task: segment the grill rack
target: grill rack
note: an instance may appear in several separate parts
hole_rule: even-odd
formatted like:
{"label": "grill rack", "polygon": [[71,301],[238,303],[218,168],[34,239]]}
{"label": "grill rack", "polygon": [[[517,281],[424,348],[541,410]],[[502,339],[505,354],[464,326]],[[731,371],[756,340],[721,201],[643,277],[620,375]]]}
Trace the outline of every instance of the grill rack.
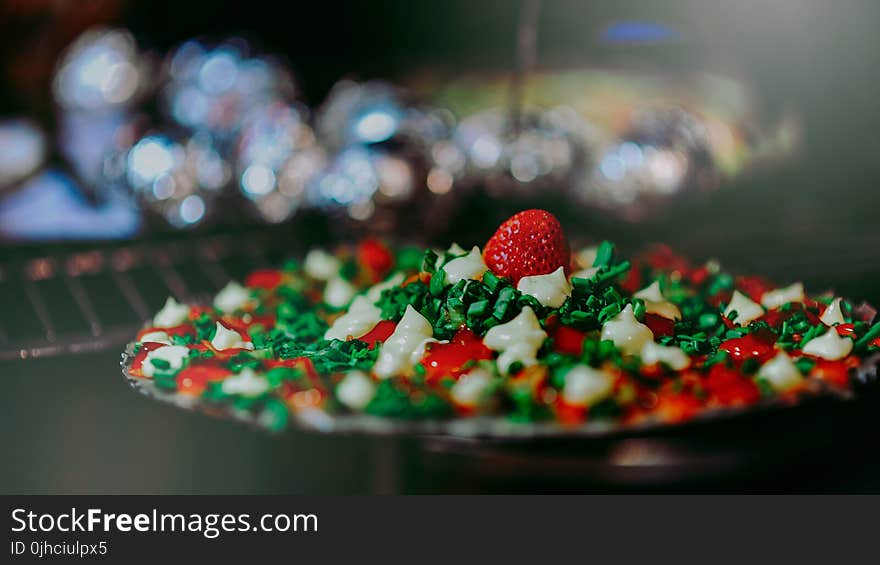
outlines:
{"label": "grill rack", "polygon": [[0,309],[0,360],[24,359],[118,348],[128,342],[139,327],[159,309],[168,295],[182,302],[199,302],[207,300],[230,280],[242,278],[253,269],[277,263],[294,251],[282,242],[291,240],[265,230],[236,234],[195,235],[163,241],[128,242],[87,246],[28,247],[22,250],[8,248],[0,260],[0,295],[4,296],[4,307]]}

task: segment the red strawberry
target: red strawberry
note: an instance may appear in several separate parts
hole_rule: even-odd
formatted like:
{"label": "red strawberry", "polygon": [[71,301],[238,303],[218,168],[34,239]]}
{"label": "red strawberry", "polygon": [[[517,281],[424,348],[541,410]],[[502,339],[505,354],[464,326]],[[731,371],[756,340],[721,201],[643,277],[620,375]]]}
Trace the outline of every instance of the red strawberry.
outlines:
{"label": "red strawberry", "polygon": [[570,251],[568,242],[558,218],[543,210],[531,209],[517,213],[503,223],[489,240],[484,248],[483,257],[486,264],[494,274],[511,278],[516,284],[522,277],[552,273],[561,266],[570,271]]}

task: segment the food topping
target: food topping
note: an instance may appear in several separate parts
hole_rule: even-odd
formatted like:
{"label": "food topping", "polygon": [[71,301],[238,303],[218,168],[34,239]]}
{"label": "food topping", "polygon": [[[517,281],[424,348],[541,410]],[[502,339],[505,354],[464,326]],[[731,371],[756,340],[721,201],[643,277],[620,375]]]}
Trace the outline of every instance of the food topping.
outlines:
{"label": "food topping", "polygon": [[846,321],[842,309],[842,305],[841,298],[835,298],[825,309],[820,318],[821,322],[828,326],[833,326],[837,324],[844,324]]}
{"label": "food topping", "polygon": [[636,319],[632,305],[628,303],[615,317],[605,323],[602,328],[601,338],[612,342],[623,354],[631,355],[639,353],[645,344],[653,340],[653,334],[650,329]]}
{"label": "food topping", "polygon": [[764,309],[758,304],[753,301],[747,296],[738,291],[734,291],[730,303],[724,312],[724,316],[736,325],[745,326],[764,315]]}
{"label": "food topping", "polygon": [[829,330],[819,337],[816,337],[809,341],[802,349],[804,354],[812,355],[827,360],[839,360],[849,355],[853,349],[853,341],[848,338],[840,336],[837,331]]}
{"label": "food topping", "polygon": [[537,353],[547,336],[541,327],[531,307],[525,306],[517,316],[509,322],[490,328],[483,339],[485,346],[500,353],[497,363],[502,374],[509,374],[516,363],[521,367],[537,364]]}
{"label": "food topping", "polygon": [[789,286],[764,293],[761,299],[761,303],[765,308],[770,309],[777,308],[785,304],[795,302],[802,302],[805,297],[803,283],[795,283]]}
{"label": "food topping", "polygon": [[251,302],[252,298],[251,292],[243,286],[233,281],[231,281],[218,293],[214,300],[214,307],[219,311],[225,313],[233,313],[237,311],[245,309]]}
{"label": "food topping", "polygon": [[551,273],[543,275],[535,275],[522,277],[517,285],[517,289],[524,294],[534,297],[540,303],[544,306],[555,308],[560,307],[571,294],[572,288],[564,272],[563,267],[560,267]]}
{"label": "food topping", "polygon": [[190,307],[186,305],[182,305],[175,301],[173,297],[168,297],[163,307],[153,318],[153,325],[162,328],[176,326],[183,323],[188,319],[190,311]]}
{"label": "food topping", "polygon": [[243,340],[241,335],[237,331],[227,328],[219,322],[216,322],[214,337],[210,340],[213,348],[219,351],[231,349],[254,349],[253,343]]}
{"label": "food topping", "polygon": [[411,306],[407,305],[406,310],[395,330],[382,346],[374,370],[377,376],[381,378],[386,378],[409,371],[416,364],[422,359],[427,343],[434,341],[431,323]]}
{"label": "food topping", "polygon": [[488,270],[483,260],[479,247],[474,246],[470,252],[462,256],[451,260],[442,267],[446,277],[447,284],[454,284],[462,280],[469,279],[478,279]]}

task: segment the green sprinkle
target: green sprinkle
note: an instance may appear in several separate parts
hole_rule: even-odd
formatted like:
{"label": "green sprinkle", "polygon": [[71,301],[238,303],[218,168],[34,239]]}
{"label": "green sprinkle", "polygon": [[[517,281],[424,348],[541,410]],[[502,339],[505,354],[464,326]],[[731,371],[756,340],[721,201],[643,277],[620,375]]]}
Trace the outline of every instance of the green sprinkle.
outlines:
{"label": "green sprinkle", "polygon": [[339,275],[344,279],[350,281],[354,280],[358,273],[358,264],[354,261],[346,261],[342,266],[339,271]]}
{"label": "green sprinkle", "polygon": [[502,280],[490,271],[486,271],[483,275],[482,281],[489,291],[493,293],[495,292]]}
{"label": "green sprinkle", "polygon": [[716,327],[720,320],[719,315],[710,312],[700,315],[698,322],[698,327],[702,330],[708,330]]}
{"label": "green sprinkle", "polygon": [[446,285],[446,272],[441,269],[435,272],[431,277],[429,289],[431,296],[438,297],[442,295]]}
{"label": "green sprinkle", "polygon": [[151,358],[151,364],[156,368],[162,370],[166,370],[170,369],[170,365],[169,361],[163,359]]}
{"label": "green sprinkle", "polygon": [[868,332],[855,342],[855,349],[859,350],[863,350],[867,348],[872,342],[880,336],[880,322],[876,322],[871,328]]}
{"label": "green sprinkle", "polygon": [[798,369],[802,374],[807,375],[812,370],[816,363],[814,360],[807,358],[801,358],[794,362]]}
{"label": "green sprinkle", "polygon": [[504,320],[510,305],[516,297],[516,290],[512,287],[505,287],[500,292],[493,310],[493,316],[499,320]]}
{"label": "green sprinkle", "polygon": [[633,305],[634,316],[639,320],[643,320],[646,312],[646,308],[645,301],[642,299],[635,298],[632,303]]}
{"label": "green sprinkle", "polygon": [[208,341],[212,340],[216,331],[216,324],[207,314],[203,313],[193,322],[197,332],[197,336],[200,341],[206,340]]}
{"label": "green sprinkle", "polygon": [[432,274],[437,270],[437,265],[438,257],[436,253],[431,249],[426,250],[422,259],[421,266],[421,271]]}
{"label": "green sprinkle", "polygon": [[741,369],[744,374],[750,375],[756,373],[760,366],[760,361],[754,357],[750,357],[743,362]]}
{"label": "green sprinkle", "polygon": [[284,402],[277,398],[271,397],[266,399],[258,419],[260,424],[270,431],[276,432],[281,431],[286,428],[288,422],[289,414],[288,408]]}
{"label": "green sprinkle", "polygon": [[767,379],[760,377],[755,379],[755,382],[759,390],[762,397],[771,397],[775,395],[775,391],[771,383]]}
{"label": "green sprinkle", "polygon": [[619,417],[623,412],[621,406],[616,402],[614,398],[605,398],[590,408],[588,414],[590,419],[596,419],[600,420],[605,419],[614,419]]}
{"label": "green sprinkle", "polygon": [[471,304],[468,308],[467,313],[468,318],[478,318],[483,316],[488,310],[489,303],[488,300],[481,300]]}
{"label": "green sprinkle", "polygon": [[419,271],[421,269],[425,255],[421,248],[411,246],[402,248],[397,254],[397,265],[401,270],[410,271]]}
{"label": "green sprinkle", "polygon": [[593,267],[599,267],[608,266],[611,262],[614,256],[614,244],[607,240],[600,243],[597,248],[596,256],[593,263]]}

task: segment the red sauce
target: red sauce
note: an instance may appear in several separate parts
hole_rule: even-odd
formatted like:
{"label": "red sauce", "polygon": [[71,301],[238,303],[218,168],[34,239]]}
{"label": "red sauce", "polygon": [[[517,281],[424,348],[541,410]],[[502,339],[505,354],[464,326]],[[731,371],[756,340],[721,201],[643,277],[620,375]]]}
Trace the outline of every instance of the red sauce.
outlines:
{"label": "red sauce", "polygon": [[736,363],[741,363],[751,358],[755,358],[762,362],[767,361],[775,355],[775,350],[773,345],[774,341],[772,334],[768,336],[762,335],[762,332],[756,332],[739,338],[735,338],[721,343],[719,349],[726,351]]}
{"label": "red sauce", "polygon": [[554,340],[553,345],[554,351],[559,353],[578,356],[583,352],[583,344],[586,337],[585,333],[576,329],[564,326],[559,326],[553,335]]}
{"label": "red sauce", "polygon": [[775,285],[765,278],[757,276],[740,276],[735,278],[735,287],[741,292],[746,295],[755,302],[760,303],[764,293],[774,289]]}
{"label": "red sauce", "polygon": [[268,368],[281,367],[295,368],[302,370],[310,380],[318,380],[319,378],[318,374],[311,359],[304,357],[296,357],[298,358],[282,359],[271,359],[266,361]]}
{"label": "red sauce", "polygon": [[212,314],[212,309],[208,307],[204,306],[195,305],[190,307],[189,318],[191,320],[195,320],[199,318],[203,314]]}
{"label": "red sauce", "polygon": [[204,361],[198,364],[186,367],[180,371],[176,377],[177,386],[180,392],[186,394],[201,395],[207,387],[208,382],[221,381],[233,373],[229,369],[222,367],[218,362]]}
{"label": "red sauce", "polygon": [[692,418],[700,411],[702,404],[700,400],[691,392],[686,392],[660,391],[657,395],[657,402],[653,410],[663,421],[671,423],[678,423],[683,422]]}
{"label": "red sauce", "polygon": [[625,278],[621,281],[620,285],[622,289],[630,293],[634,293],[640,289],[642,285],[642,278],[638,262],[634,261]]}
{"label": "red sauce", "polygon": [[691,272],[689,277],[690,281],[694,286],[698,287],[702,285],[708,278],[710,274],[709,268],[705,265],[695,269]]}
{"label": "red sauce", "polygon": [[816,359],[816,362],[811,372],[811,376],[840,387],[847,387],[849,384],[849,377],[850,367],[846,359],[833,361],[824,359]]}
{"label": "red sauce", "polygon": [[247,331],[247,325],[241,318],[227,318],[225,317],[218,321],[222,326],[239,334],[240,338],[244,341],[250,341],[250,337]]}
{"label": "red sauce", "polygon": [[307,386],[300,382],[289,381],[285,381],[281,388],[282,396],[286,397],[296,392],[311,389],[317,389],[323,394],[325,392],[325,387],[311,359],[304,357],[287,359],[273,359],[265,361],[267,368],[284,367],[298,369],[302,371],[306,376]]}
{"label": "red sauce", "polygon": [[[728,290],[722,290],[707,298],[707,303],[717,308],[723,303],[728,305],[732,298],[732,292]],[[727,318],[722,318],[725,320]]]}
{"label": "red sauce", "polygon": [[688,260],[674,252],[668,245],[662,244],[657,244],[650,249],[646,255],[645,260],[655,269],[664,271],[669,273],[678,272],[683,275],[689,274],[691,266]]}
{"label": "red sauce", "polygon": [[245,280],[245,286],[252,288],[259,288],[267,290],[271,290],[279,286],[283,280],[283,276],[281,271],[273,269],[266,269],[262,270],[258,270],[250,273]]}
{"label": "red sauce", "polygon": [[668,336],[674,335],[674,321],[657,314],[650,313],[646,313],[644,323],[651,330],[655,337]]}
{"label": "red sauce", "polygon": [[180,336],[187,335],[195,335],[195,328],[190,324],[183,324],[165,328],[159,327],[152,327],[141,330],[137,335],[137,340],[140,341],[145,334],[153,332],[165,332],[168,336],[176,335]]}
{"label": "red sauce", "polygon": [[357,339],[369,343],[369,349],[373,349],[375,346],[375,342],[385,342],[395,330],[397,324],[395,322],[388,320],[383,320],[378,323],[371,331]]}
{"label": "red sauce", "polygon": [[466,327],[458,331],[448,343],[434,343],[428,344],[426,354],[420,363],[425,367],[426,375],[426,380],[430,382],[439,380],[442,376],[450,376],[457,379],[465,370],[464,366],[467,362],[492,358],[493,352],[483,344],[481,339]]}
{"label": "red sauce", "polygon": [[274,315],[245,314],[244,316],[240,317],[225,316],[220,320],[223,326],[239,333],[245,340],[249,340],[248,331],[252,326],[260,325],[265,329],[272,329],[277,321]]}
{"label": "red sauce", "polygon": [[760,398],[760,392],[754,381],[736,370],[727,367],[722,364],[716,364],[710,370],[703,384],[709,395],[709,402],[722,406],[742,406],[756,403]]}
{"label": "red sauce", "polygon": [[133,376],[143,377],[142,371],[141,371],[144,360],[149,352],[165,346],[165,344],[149,342],[143,344],[133,360],[129,371]]}
{"label": "red sauce", "polygon": [[358,262],[367,270],[373,282],[377,282],[383,278],[390,271],[394,264],[394,257],[392,253],[386,245],[377,239],[373,238],[368,238],[361,241],[357,249],[357,254]]}
{"label": "red sauce", "polygon": [[802,303],[792,303],[787,310],[773,309],[766,313],[761,319],[773,328],[780,328],[783,322],[791,318],[796,312],[804,312],[806,318],[811,324],[815,325],[819,323],[819,318],[811,311],[806,309]]}
{"label": "red sauce", "polygon": [[575,425],[584,422],[587,418],[587,408],[582,406],[575,406],[567,404],[562,398],[562,395],[559,395],[555,404],[555,410],[558,421],[564,425]]}

